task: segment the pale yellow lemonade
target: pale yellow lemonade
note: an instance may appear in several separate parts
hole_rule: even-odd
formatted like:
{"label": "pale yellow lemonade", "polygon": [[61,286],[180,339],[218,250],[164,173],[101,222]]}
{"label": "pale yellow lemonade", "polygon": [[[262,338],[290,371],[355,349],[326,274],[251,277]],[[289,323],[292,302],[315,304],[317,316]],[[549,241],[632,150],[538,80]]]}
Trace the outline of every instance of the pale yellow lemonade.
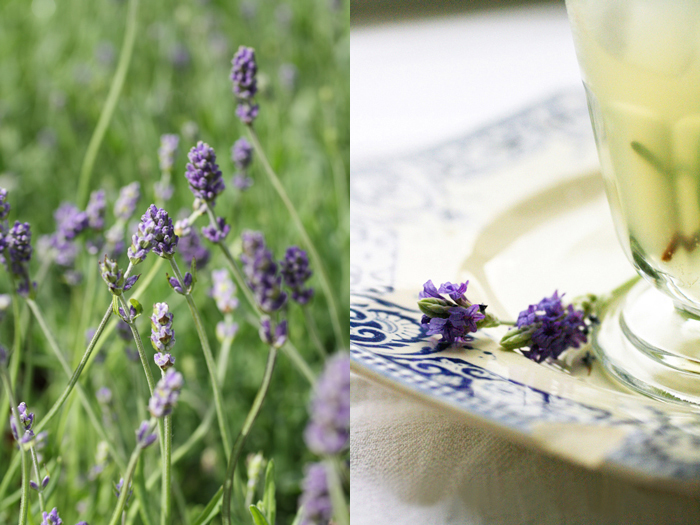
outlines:
{"label": "pale yellow lemonade", "polygon": [[607,192],[619,238],[631,261],[661,287],[668,290],[689,309],[697,313],[700,302],[700,1],[656,0],[566,0],[586,89]]}

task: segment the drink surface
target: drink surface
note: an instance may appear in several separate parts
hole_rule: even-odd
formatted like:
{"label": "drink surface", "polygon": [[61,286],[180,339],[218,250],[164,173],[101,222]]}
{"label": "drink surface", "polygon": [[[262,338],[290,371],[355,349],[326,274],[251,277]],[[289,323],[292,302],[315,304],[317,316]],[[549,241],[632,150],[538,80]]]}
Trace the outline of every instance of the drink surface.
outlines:
{"label": "drink surface", "polygon": [[640,272],[662,289],[671,294],[680,306],[700,315],[700,2],[684,0],[566,0],[579,61],[582,70],[607,193],[618,236],[627,255]]}

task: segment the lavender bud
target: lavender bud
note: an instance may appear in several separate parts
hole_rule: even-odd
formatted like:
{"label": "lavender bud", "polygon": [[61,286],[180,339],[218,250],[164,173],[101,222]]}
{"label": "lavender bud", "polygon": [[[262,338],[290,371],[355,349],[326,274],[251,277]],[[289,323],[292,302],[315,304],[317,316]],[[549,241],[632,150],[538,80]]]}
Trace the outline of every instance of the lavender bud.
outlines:
{"label": "lavender bud", "polygon": [[0,221],[6,220],[9,214],[11,207],[8,201],[8,191],[4,188],[0,188]]}
{"label": "lavender bud", "polygon": [[182,375],[173,368],[169,368],[165,374],[158,382],[149,401],[149,411],[153,417],[163,417],[171,414],[174,407],[178,399],[180,391],[183,385],[183,380]]}
{"label": "lavender bud", "polygon": [[253,179],[243,174],[238,174],[233,177],[232,182],[233,186],[242,192],[250,188],[253,184]]}
{"label": "lavender bud", "polygon": [[179,143],[179,136],[175,134],[165,134],[160,137],[160,147],[158,151],[159,161],[161,171],[171,172],[173,168],[175,158]]}
{"label": "lavender bud", "polygon": [[241,121],[243,123],[247,125],[251,125],[257,117],[259,113],[259,106],[256,104],[250,104],[246,102],[241,102],[243,103],[239,103],[236,109],[236,115]]}
{"label": "lavender bud", "polygon": [[236,292],[236,287],[229,275],[228,269],[220,269],[212,271],[212,276],[213,286],[210,293],[216,302],[217,308],[224,314],[231,313],[238,307],[239,303],[238,298],[235,296]]}
{"label": "lavender bud", "polygon": [[154,360],[157,365],[162,370],[166,370],[175,364],[175,358],[171,354],[167,353],[163,354],[164,353],[157,352],[154,356]]}
{"label": "lavender bud", "polygon": [[47,487],[48,484],[50,480],[50,476],[48,475],[46,475],[43,479],[41,483],[42,489]]}
{"label": "lavender bud", "polygon": [[124,284],[124,275],[116,261],[108,258],[105,254],[104,260],[98,264],[99,265],[102,278],[107,284],[110,291],[114,296],[118,296],[122,295]]}
{"label": "lavender bud", "polygon": [[182,295],[191,293],[192,289],[193,282],[193,277],[190,272],[186,272],[183,278],[183,284],[175,277],[170,277],[167,273],[166,275],[168,282],[173,290]]}
{"label": "lavender bud", "polygon": [[305,288],[305,282],[311,277],[312,273],[309,267],[309,263],[307,255],[305,251],[296,246],[290,246],[285,253],[285,258],[280,263],[280,270],[285,283],[292,291],[292,299],[301,304],[307,304],[313,295],[314,291],[313,288]]}
{"label": "lavender bud", "polygon": [[106,209],[106,205],[105,190],[98,190],[92,192],[85,212],[87,216],[89,228],[96,231],[100,231],[104,228],[104,224]]}
{"label": "lavender bud", "polygon": [[131,218],[136,208],[136,206],[140,198],[140,186],[139,182],[134,182],[121,188],[118,199],[115,203],[114,214],[117,219],[125,223]]}
{"label": "lavender bud", "polygon": [[329,523],[333,515],[333,508],[328,486],[327,474],[323,463],[312,463],[307,467],[305,477],[302,485],[303,491],[299,503],[302,508],[302,523],[310,525],[315,524],[325,524]]}
{"label": "lavender bud", "polygon": [[224,241],[228,234],[230,230],[230,226],[226,224],[224,217],[216,217],[216,225],[210,224],[209,226],[205,226],[201,229],[203,236],[213,243],[217,244]]}
{"label": "lavender bud", "polygon": [[220,343],[227,339],[233,339],[238,331],[238,324],[233,322],[221,321],[216,324],[216,336]]}
{"label": "lavender bud", "polygon": [[240,46],[232,60],[232,69],[230,78],[232,82],[233,92],[238,99],[245,100],[249,100],[254,97],[257,91],[257,84],[256,80],[257,68],[254,49],[249,47]]}
{"label": "lavender bud", "polygon": [[286,342],[287,334],[287,322],[285,319],[275,327],[273,336],[273,324],[269,316],[263,316],[261,319],[259,333],[261,340],[268,345],[279,349]]}
{"label": "lavender bud", "polygon": [[59,516],[57,509],[54,507],[50,513],[44,512],[42,514],[42,521],[40,525],[63,525],[63,522]]}
{"label": "lavender bud", "polygon": [[311,419],[305,431],[304,436],[307,445],[312,452],[319,455],[332,455],[343,451],[349,444],[350,418],[350,362],[348,354],[339,354],[328,361],[322,374],[315,385],[313,399],[311,405]]}
{"label": "lavender bud", "polygon": [[250,165],[253,158],[253,149],[249,142],[244,138],[239,138],[233,145],[231,149],[231,158],[238,170],[245,171]]}
{"label": "lavender bud", "polygon": [[186,166],[186,177],[188,181],[190,189],[196,197],[201,199],[209,203],[213,206],[216,198],[225,188],[221,172],[216,162],[216,155],[214,149],[204,142],[200,141],[188,153],[189,162]]}
{"label": "lavender bud", "polygon": [[30,488],[36,491],[39,491],[39,487],[36,482],[35,482],[32,480],[30,480],[29,483]]}
{"label": "lavender bud", "polygon": [[[117,499],[119,498],[122,490],[123,490],[124,486],[124,479],[122,478],[121,477],[119,483],[115,484],[114,487],[114,492]],[[131,483],[130,481],[128,488],[128,494],[126,500],[126,505],[124,506],[128,506],[128,504],[133,492],[131,487]]]}
{"label": "lavender bud", "polygon": [[155,303],[153,307],[153,314],[151,318],[152,325],[151,340],[153,347],[160,352],[167,353],[173,346],[175,342],[175,337],[174,330],[172,326],[173,314],[169,312],[169,306],[165,303]]}
{"label": "lavender bud", "polygon": [[[145,420],[141,422],[138,430],[136,432],[136,436],[137,444],[140,448],[144,449],[150,445],[156,440],[157,436],[153,431],[155,427],[155,421],[151,420]],[[121,489],[121,485],[119,488]]]}

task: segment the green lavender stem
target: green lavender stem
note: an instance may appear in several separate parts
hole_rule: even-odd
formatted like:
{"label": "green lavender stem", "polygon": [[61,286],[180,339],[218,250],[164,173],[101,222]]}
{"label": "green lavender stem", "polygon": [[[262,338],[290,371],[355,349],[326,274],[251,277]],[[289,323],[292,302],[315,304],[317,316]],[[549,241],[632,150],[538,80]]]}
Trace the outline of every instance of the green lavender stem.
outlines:
{"label": "green lavender stem", "polygon": [[333,457],[325,459],[324,463],[328,480],[329,490],[333,507],[333,512],[334,522],[338,525],[349,525],[349,518],[350,514],[342,485],[342,479],[340,462],[337,457]]}
{"label": "green lavender stem", "polygon": [[[16,292],[13,292],[12,296],[13,310],[14,326],[13,345],[10,360],[10,369],[9,376],[11,385],[16,385],[21,357],[22,330],[19,301]],[[7,421],[7,417],[11,407],[11,403],[8,395],[7,403],[3,403],[0,409],[0,421]]]}
{"label": "green lavender stem", "polygon": [[309,251],[314,266],[317,270],[320,278],[321,284],[329,306],[331,321],[337,342],[345,346],[347,345],[342,331],[336,297],[332,290],[328,276],[322,261],[297,212],[293,204],[289,198],[284,187],[271,166],[267,158],[255,132],[249,124],[246,129],[257,154],[262,162],[269,179],[271,183],[286,207],[302,238],[303,242]]}
{"label": "green lavender stem", "polygon": [[252,426],[260,411],[265,398],[268,392],[277,357],[277,349],[271,346],[270,349],[262,382],[257,394],[235,442],[228,461],[226,477],[223,488],[223,496],[222,521],[224,525],[231,525],[231,510],[233,483],[234,475],[238,460],[242,450],[243,446]]}
{"label": "green lavender stem", "polygon": [[124,38],[120,54],[119,62],[105,103],[102,109],[99,119],[88,146],[81,169],[78,187],[78,204],[83,206],[86,202],[90,181],[99,148],[112,118],[126,78],[133,52],[137,29],[137,17],[139,0],[130,0],[129,4]]}
{"label": "green lavender stem", "polygon": [[45,506],[43,492],[42,479],[40,475],[39,467],[38,463],[38,459],[35,447],[33,445],[30,450],[31,457],[38,488],[38,495],[40,510],[43,513],[45,510]]}
{"label": "green lavender stem", "polygon": [[167,525],[170,523],[172,490],[171,483],[171,467],[172,445],[172,415],[164,416],[164,445],[162,457],[163,473],[161,500],[161,525]]}
{"label": "green lavender stem", "polygon": [[138,444],[131,456],[125,473],[123,477],[124,481],[120,495],[111,519],[108,525],[117,525],[122,516],[129,493],[129,485],[133,476],[137,463],[141,453],[142,449]]}
{"label": "green lavender stem", "polygon": [[[185,297],[187,302],[199,337],[209,374],[214,397],[214,404],[216,408],[218,422],[227,461],[229,458],[230,437],[226,422],[220,390],[219,383],[216,376],[216,369],[214,360],[207,336],[204,330],[200,314],[190,294],[186,292]],[[171,258],[170,260],[171,266],[176,277],[180,283],[184,283],[183,277],[175,260]]]}
{"label": "green lavender stem", "polygon": [[[21,498],[19,524],[22,525],[26,523],[28,511],[29,481],[29,467],[24,448],[20,445],[20,453],[22,469]],[[5,368],[0,367],[0,376],[4,384],[10,407],[11,412],[18,426],[20,423],[20,419],[16,409],[17,405],[12,388],[12,384]]]}
{"label": "green lavender stem", "polygon": [[[147,381],[149,389],[149,392],[152,396],[155,386],[155,382],[150,367],[150,363],[145,353],[144,347],[138,331],[133,321],[126,321],[132,333]],[[123,296],[119,296],[119,300],[122,308],[127,316],[129,315],[129,306]]]}

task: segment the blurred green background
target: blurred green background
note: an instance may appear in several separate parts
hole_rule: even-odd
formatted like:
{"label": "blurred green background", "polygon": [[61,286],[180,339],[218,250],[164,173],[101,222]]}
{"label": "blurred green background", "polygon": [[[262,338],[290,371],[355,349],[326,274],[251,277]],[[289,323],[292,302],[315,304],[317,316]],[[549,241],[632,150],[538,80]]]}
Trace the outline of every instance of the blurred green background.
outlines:
{"label": "blurred green background", "polygon": [[[260,115],[254,127],[321,255],[337,295],[344,334],[348,334],[349,252],[348,214],[349,104],[349,5],[345,1],[323,0],[140,0],[137,37],[125,84],[96,160],[89,189],[105,188],[108,199],[107,228],[113,223],[112,207],[120,186],[139,180],[142,192],[136,219],[153,200],[153,183],[160,178],[157,153],[161,133],[179,133],[181,140],[174,171],[175,195],[167,207],[172,217],[191,210],[192,199],[184,175],[187,151],[200,138],[215,148],[227,187],[215,210],[233,226],[229,238],[235,254],[242,229],[262,230],[278,260],[286,247],[302,241],[256,160],[251,169],[254,186],[242,195],[230,186],[234,170],[229,148],[245,131],[236,117],[229,75],[231,58],[240,44],[257,49]],[[0,0],[0,185],[10,190],[11,220],[31,221],[35,241],[54,230],[53,210],[63,201],[75,201],[81,165],[115,73],[123,40],[128,2],[113,0]],[[282,354],[264,409],[249,439],[244,454],[260,450],[277,464],[279,523],[289,523],[296,509],[304,463],[312,459],[302,440],[310,391],[308,383]],[[113,465],[93,483],[87,479],[99,441],[76,400],[49,427],[48,458],[61,458],[60,481],[47,506],[58,507],[66,524],[85,519],[92,523],[105,523],[115,503],[110,486],[120,478]],[[63,349],[74,362],[84,351],[84,329],[97,324],[110,298],[99,277],[94,296],[86,284],[97,269],[96,257],[83,254],[77,263],[85,276],[82,284],[68,287],[54,268],[40,285],[38,298]],[[142,299],[149,315],[152,302],[172,300],[177,338],[174,352],[187,389],[175,414],[174,447],[184,442],[199,422],[212,397],[205,365],[184,298],[172,294],[162,276]],[[140,365],[126,359],[122,342],[111,336],[82,382],[89,393],[109,385],[119,403],[114,428],[129,451],[148,396]],[[175,523],[185,522],[205,504],[221,484],[225,465],[215,422],[206,438],[175,467],[177,485]],[[255,325],[246,322],[243,307],[235,320],[242,326],[233,347],[224,389],[230,429],[235,437],[259,385],[266,356]],[[39,421],[66,385],[65,377],[47,349],[41,333],[31,321],[24,350],[31,360],[22,363],[18,389]],[[215,251],[194,296],[207,322],[207,334],[218,352],[214,329],[221,316],[208,294],[210,269],[224,267],[223,259]],[[299,306],[289,306],[290,339],[318,373],[322,365],[309,340]],[[316,276],[309,283],[318,289],[311,308],[328,353],[343,348],[333,337],[328,310]],[[3,425],[4,438],[0,443],[0,473],[4,472],[14,450],[7,425]],[[15,522],[17,503],[0,502],[0,522]],[[0,342],[8,346],[12,340],[11,318],[0,325]],[[145,470],[157,469],[157,452],[148,450]],[[142,338],[148,338],[149,322],[145,315],[140,321]],[[155,262],[151,256],[138,270],[144,275]],[[0,291],[10,290],[7,278],[0,280]],[[31,266],[35,275],[41,263],[35,259]]]}

